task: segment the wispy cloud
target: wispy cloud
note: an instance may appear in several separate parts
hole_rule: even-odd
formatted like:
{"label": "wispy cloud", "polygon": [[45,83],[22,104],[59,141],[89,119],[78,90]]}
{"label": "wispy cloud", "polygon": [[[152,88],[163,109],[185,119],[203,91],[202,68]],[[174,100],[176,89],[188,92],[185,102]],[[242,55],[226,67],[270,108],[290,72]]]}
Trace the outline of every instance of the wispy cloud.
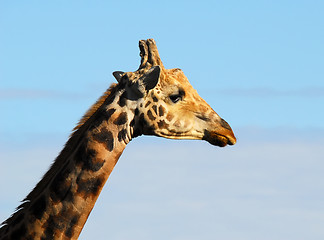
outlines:
{"label": "wispy cloud", "polygon": [[[320,141],[315,141],[306,134],[307,130],[289,129],[284,134],[288,138],[279,140],[268,136],[283,135],[283,129],[266,129],[249,127],[237,132],[239,140],[233,147],[218,148],[201,141],[173,141],[149,137],[144,137],[134,140],[129,144],[110,177],[79,239],[106,239],[105,232],[97,231],[98,227],[103,228],[108,226],[112,239],[215,239],[251,239],[251,233],[255,239],[269,240],[274,239],[303,239],[306,235],[312,239],[322,239],[324,235],[323,227],[318,223],[324,221],[323,194],[323,164],[322,157],[324,153],[322,130],[310,130]],[[7,193],[0,201],[0,221],[5,219],[34,185],[46,170],[59,151],[58,143],[54,147],[44,146],[42,139],[36,138],[40,141],[29,147],[20,149],[6,148],[0,150],[0,190]],[[298,141],[292,141],[296,135],[302,135]],[[268,139],[268,141],[255,141],[255,138]],[[265,235],[270,231],[271,235]]]}
{"label": "wispy cloud", "polygon": [[[269,87],[255,87],[253,88],[231,88],[220,90],[216,90],[213,92],[218,92],[216,93],[221,94],[242,97],[256,97],[261,98],[268,97],[266,98],[273,97],[296,97],[311,98],[324,97],[324,87],[308,87],[297,89],[277,89]],[[204,90],[209,92],[212,90]]]}
{"label": "wispy cloud", "polygon": [[66,99],[72,99],[70,100],[77,99],[88,97],[86,96],[88,95],[79,93],[63,91],[48,90],[42,89],[41,90],[35,89],[26,89],[20,88],[22,89],[16,88],[17,89],[11,88],[9,89],[0,89],[0,100],[13,99]]}

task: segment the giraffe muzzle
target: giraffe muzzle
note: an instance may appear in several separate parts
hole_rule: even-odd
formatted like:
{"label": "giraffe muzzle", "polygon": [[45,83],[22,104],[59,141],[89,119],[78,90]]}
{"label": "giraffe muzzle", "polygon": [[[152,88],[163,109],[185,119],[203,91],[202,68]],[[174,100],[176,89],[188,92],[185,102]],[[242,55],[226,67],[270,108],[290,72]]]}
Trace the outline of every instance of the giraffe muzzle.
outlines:
{"label": "giraffe muzzle", "polygon": [[210,144],[221,147],[225,147],[227,145],[234,145],[236,142],[236,138],[234,135],[233,131],[229,129],[225,129],[222,131],[209,131],[205,130],[203,140],[205,140],[209,142]]}

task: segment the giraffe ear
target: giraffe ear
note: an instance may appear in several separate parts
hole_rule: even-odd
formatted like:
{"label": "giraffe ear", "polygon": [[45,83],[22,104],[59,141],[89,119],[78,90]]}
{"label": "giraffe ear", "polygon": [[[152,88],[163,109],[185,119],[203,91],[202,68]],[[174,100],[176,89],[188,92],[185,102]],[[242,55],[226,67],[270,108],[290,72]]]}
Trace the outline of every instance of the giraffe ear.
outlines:
{"label": "giraffe ear", "polygon": [[146,72],[143,79],[143,85],[145,86],[145,90],[148,91],[151,89],[152,89],[157,85],[160,75],[161,70],[160,66],[154,66]]}
{"label": "giraffe ear", "polygon": [[113,72],[113,74],[114,78],[115,77],[118,82],[120,82],[121,79],[124,74],[124,72],[120,71],[117,71]]}

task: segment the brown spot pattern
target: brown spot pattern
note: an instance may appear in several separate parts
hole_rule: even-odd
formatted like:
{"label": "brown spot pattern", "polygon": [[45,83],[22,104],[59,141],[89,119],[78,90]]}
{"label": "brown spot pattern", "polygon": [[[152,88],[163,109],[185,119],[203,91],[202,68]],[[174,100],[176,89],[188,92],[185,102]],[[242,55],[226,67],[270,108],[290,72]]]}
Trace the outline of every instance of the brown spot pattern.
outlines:
{"label": "brown spot pattern", "polygon": [[158,127],[161,129],[162,128],[168,128],[169,125],[163,120],[160,120],[158,123]]}
{"label": "brown spot pattern", "polygon": [[163,116],[165,112],[165,108],[161,105],[159,107],[159,116]]}
{"label": "brown spot pattern", "polygon": [[154,102],[158,102],[158,100],[154,95],[152,98]]}
{"label": "brown spot pattern", "polygon": [[126,90],[120,97],[119,101],[117,102],[119,106],[124,107],[126,104],[127,94]]}
{"label": "brown spot pattern", "polygon": [[153,121],[154,120],[156,119],[153,115],[151,111],[149,110],[148,109],[147,114],[148,118]]}
{"label": "brown spot pattern", "polygon": [[121,141],[126,139],[127,132],[126,129],[121,129],[123,130],[119,131],[118,136],[118,141],[121,142]]}
{"label": "brown spot pattern", "polygon": [[168,113],[166,117],[166,118],[169,122],[175,117],[170,113]]}
{"label": "brown spot pattern", "polygon": [[47,205],[46,200],[44,195],[42,195],[31,205],[30,210],[30,211],[37,219],[41,219],[41,218],[43,215]]}
{"label": "brown spot pattern", "polygon": [[153,105],[152,108],[156,115],[158,114],[157,111],[157,106],[155,105]]}
{"label": "brown spot pattern", "polygon": [[77,215],[76,215],[73,217],[72,218],[69,225],[66,229],[64,233],[68,238],[73,238],[71,237],[75,234],[74,233],[75,226],[79,220],[79,216]]}
{"label": "brown spot pattern", "polygon": [[86,198],[90,196],[96,196],[104,183],[104,178],[100,177],[96,177],[98,178],[86,179],[87,180],[77,179],[77,183],[78,187],[77,192],[84,198]]}
{"label": "brown spot pattern", "polygon": [[127,121],[127,113],[125,112],[123,112],[115,119],[114,124],[118,125],[122,125],[126,123]]}
{"label": "brown spot pattern", "polygon": [[151,101],[149,101],[145,104],[144,108],[147,108],[151,103]]}
{"label": "brown spot pattern", "polygon": [[[103,143],[105,147],[108,151],[112,151],[114,147],[114,140],[112,132],[104,128],[100,132],[93,135],[93,139],[98,142],[101,143]],[[118,117],[115,121],[118,123],[121,121],[123,121],[124,116],[120,116],[122,115],[121,113],[119,117],[122,119],[118,119]]]}
{"label": "brown spot pattern", "polygon": [[57,173],[50,186],[49,185],[50,192],[50,196],[53,202],[56,203],[61,201],[64,199],[68,199],[73,202],[73,195],[70,191],[70,187],[71,183],[67,181],[69,173],[70,173],[70,169],[67,168],[68,162],[62,169],[61,171]]}

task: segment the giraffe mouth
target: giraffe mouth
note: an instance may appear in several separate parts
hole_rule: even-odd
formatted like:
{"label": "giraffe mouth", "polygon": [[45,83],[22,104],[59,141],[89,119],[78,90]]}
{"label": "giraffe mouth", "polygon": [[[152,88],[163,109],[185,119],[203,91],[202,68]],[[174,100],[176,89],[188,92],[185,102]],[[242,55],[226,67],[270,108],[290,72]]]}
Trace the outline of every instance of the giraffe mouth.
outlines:
{"label": "giraffe mouth", "polygon": [[195,140],[193,139],[198,140],[202,138],[191,136],[193,135],[187,135],[187,132],[180,132],[182,133],[178,132],[177,134],[173,133],[175,134],[169,134],[161,132],[157,132],[159,133],[156,133],[156,135],[162,137],[170,139],[174,139],[191,140]]}
{"label": "giraffe mouth", "polygon": [[232,131],[231,131],[229,135],[226,136],[218,133],[214,131],[208,131],[206,129],[204,135],[203,140],[204,140],[208,141],[210,144],[221,147],[225,147],[227,145],[233,145],[236,143],[236,139]]}

